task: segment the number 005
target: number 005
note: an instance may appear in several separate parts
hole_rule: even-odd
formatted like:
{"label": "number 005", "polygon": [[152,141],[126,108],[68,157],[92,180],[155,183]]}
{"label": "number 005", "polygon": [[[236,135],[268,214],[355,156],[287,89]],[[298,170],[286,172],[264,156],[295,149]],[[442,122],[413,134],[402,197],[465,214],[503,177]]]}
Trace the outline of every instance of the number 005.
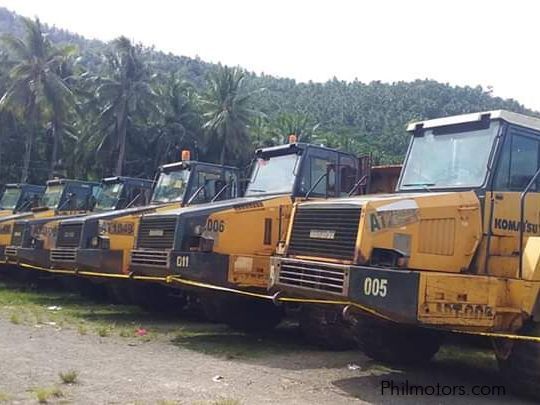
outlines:
{"label": "number 005", "polygon": [[364,294],[367,296],[375,296],[384,297],[387,295],[387,291],[388,279],[382,279],[366,277],[364,281]]}

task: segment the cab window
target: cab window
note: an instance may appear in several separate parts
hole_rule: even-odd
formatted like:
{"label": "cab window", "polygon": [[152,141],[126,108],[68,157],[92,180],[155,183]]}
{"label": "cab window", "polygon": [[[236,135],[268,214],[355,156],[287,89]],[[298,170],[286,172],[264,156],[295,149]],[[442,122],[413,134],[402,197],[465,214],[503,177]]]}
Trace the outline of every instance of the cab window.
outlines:
{"label": "cab window", "polygon": [[309,196],[335,196],[336,184],[336,164],[322,157],[312,156],[309,158],[308,165],[302,180],[302,193],[305,194],[315,185],[320,178],[326,174],[328,174],[326,177],[321,179],[311,192]]}
{"label": "cab window", "polygon": [[[507,136],[501,154],[494,185],[495,190],[500,191],[523,191],[538,169],[540,158],[540,142],[539,140],[529,136],[518,134],[514,132]],[[540,179],[532,186],[531,191],[540,191]]]}
{"label": "cab window", "polygon": [[207,171],[198,171],[196,184],[194,185],[193,190],[194,194],[200,188],[204,186],[198,193],[192,202],[200,203],[207,202],[211,201],[216,194],[225,184],[220,173],[213,172]]}

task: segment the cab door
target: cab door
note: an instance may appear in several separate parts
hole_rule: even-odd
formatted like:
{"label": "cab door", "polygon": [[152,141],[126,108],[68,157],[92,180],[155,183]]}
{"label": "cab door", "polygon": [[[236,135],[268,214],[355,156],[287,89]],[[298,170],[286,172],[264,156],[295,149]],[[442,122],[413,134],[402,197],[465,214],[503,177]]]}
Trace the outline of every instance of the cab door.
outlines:
{"label": "cab door", "polygon": [[526,129],[510,126],[507,131],[496,168],[492,191],[486,195],[486,206],[491,208],[485,210],[485,231],[488,236],[488,255],[485,272],[492,275],[507,277],[518,277],[519,273],[520,241],[520,230],[523,230],[524,246],[529,236],[540,234],[540,180],[535,181],[530,188],[525,200],[524,221],[520,221],[521,213],[520,197],[533,178],[540,166],[540,134]]}
{"label": "cab door", "polygon": [[309,191],[309,197],[320,198],[330,198],[339,196],[339,186],[337,180],[338,156],[337,152],[333,152],[328,150],[313,148],[309,148],[302,166],[302,175],[298,187],[298,195],[305,196]]}

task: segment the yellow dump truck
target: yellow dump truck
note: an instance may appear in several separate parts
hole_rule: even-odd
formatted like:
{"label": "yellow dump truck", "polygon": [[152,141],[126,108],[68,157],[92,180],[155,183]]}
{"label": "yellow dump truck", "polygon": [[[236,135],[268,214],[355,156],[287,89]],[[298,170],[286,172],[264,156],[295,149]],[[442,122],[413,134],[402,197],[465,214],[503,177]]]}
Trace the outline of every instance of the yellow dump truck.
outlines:
{"label": "yellow dump truck", "polygon": [[95,203],[95,199],[100,187],[100,183],[66,179],[56,179],[47,181],[46,188],[38,207],[34,208],[30,211],[26,212],[20,212],[5,216],[0,218],[0,262],[6,262],[5,248],[11,244],[12,233],[16,238],[23,236],[17,231],[13,234],[15,221],[22,219],[45,218],[49,218],[62,215],[79,215],[91,211],[94,207]]}
{"label": "yellow dump truck", "polygon": [[[60,221],[68,219],[83,219],[86,215],[56,215],[58,216],[16,220],[13,228],[11,240],[5,251],[7,260],[12,263],[30,265],[45,269],[49,267],[49,250],[56,240]],[[152,180],[120,176],[115,177],[105,178],[101,181],[101,188],[96,195],[96,203],[92,212],[101,215],[131,207],[148,206],[153,186]]]}
{"label": "yellow dump truck", "polygon": [[[403,363],[427,361],[438,351],[442,332],[453,330],[465,333],[486,333],[492,337],[500,368],[508,384],[520,392],[540,398],[540,190],[540,119],[505,111],[490,111],[416,122],[408,126],[412,138],[395,194],[361,196],[332,201],[302,202],[294,207],[284,249],[271,260],[271,288],[281,296],[344,304],[334,307],[334,317],[343,313],[357,342],[366,354],[378,360]],[[506,334],[522,336],[515,339],[503,339]]]}

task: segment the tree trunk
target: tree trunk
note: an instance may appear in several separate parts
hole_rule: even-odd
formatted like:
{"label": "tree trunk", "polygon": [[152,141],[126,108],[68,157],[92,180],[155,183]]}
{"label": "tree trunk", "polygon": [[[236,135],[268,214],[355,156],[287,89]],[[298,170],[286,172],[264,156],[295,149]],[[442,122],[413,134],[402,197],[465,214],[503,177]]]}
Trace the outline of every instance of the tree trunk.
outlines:
{"label": "tree trunk", "polygon": [[23,161],[23,165],[21,177],[21,183],[27,183],[29,178],[29,174],[31,157],[35,137],[38,125],[37,109],[35,105],[32,105],[29,110],[29,114],[31,118],[31,127],[30,132],[26,141],[25,148],[25,153]]}
{"label": "tree trunk", "polygon": [[52,125],[52,131],[53,145],[52,150],[51,159],[48,178],[53,180],[55,172],[55,167],[57,162],[58,156],[59,137],[58,126],[56,120],[53,120]]}
{"label": "tree trunk", "polygon": [[225,143],[223,143],[220,158],[220,164],[223,165],[225,164],[226,151],[226,147]]}
{"label": "tree trunk", "polygon": [[126,145],[127,125],[127,107],[125,103],[117,118],[118,140],[118,145],[119,149],[116,167],[115,172],[115,176],[121,176],[123,173],[123,169],[125,158]]}

